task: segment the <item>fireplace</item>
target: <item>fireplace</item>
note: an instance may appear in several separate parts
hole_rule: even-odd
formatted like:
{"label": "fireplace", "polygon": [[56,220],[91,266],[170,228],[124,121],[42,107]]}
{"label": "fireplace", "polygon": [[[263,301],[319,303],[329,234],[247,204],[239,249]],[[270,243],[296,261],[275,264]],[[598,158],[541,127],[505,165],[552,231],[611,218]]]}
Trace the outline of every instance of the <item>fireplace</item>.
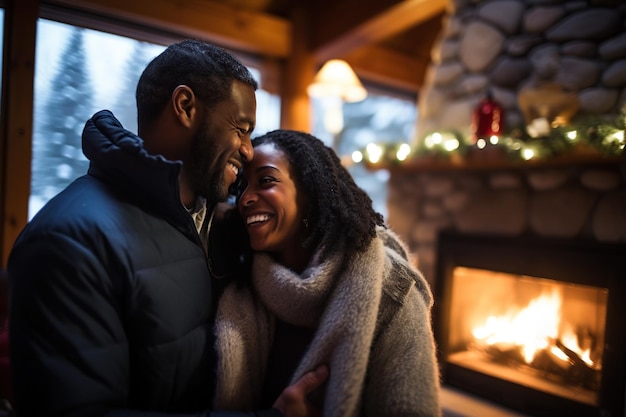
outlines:
{"label": "fireplace", "polygon": [[439,232],[434,318],[443,382],[533,416],[623,416],[626,381],[626,332],[623,320],[626,316],[626,245],[584,241],[527,237],[501,237]]}

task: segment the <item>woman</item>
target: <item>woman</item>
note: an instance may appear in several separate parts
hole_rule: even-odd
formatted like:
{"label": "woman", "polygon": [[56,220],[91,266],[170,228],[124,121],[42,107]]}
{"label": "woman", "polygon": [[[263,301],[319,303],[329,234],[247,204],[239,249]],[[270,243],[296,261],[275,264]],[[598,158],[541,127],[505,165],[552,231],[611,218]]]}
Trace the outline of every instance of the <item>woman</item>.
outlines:
{"label": "woman", "polygon": [[216,320],[217,347],[219,359],[216,407],[247,410],[269,404],[290,381],[318,365],[326,363],[330,368],[329,381],[317,398],[325,416],[439,416],[439,380],[430,312],[433,300],[427,282],[409,263],[404,245],[384,224],[383,217],[373,209],[371,199],[355,183],[334,152],[313,136],[298,131],[277,130],[253,140],[255,158],[246,168],[237,203],[238,211],[246,226],[253,255],[250,283],[228,285],[221,297]]}

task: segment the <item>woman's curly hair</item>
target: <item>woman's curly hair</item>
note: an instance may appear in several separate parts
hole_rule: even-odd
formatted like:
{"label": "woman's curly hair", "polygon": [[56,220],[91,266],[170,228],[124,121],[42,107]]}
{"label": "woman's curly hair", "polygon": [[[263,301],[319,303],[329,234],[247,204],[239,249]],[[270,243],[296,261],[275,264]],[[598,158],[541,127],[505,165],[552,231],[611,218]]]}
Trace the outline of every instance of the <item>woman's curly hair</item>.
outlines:
{"label": "woman's curly hair", "polygon": [[306,217],[310,231],[303,245],[308,248],[321,248],[321,256],[337,251],[343,251],[347,254],[365,250],[375,236],[377,226],[385,227],[383,216],[374,210],[371,198],[357,185],[349,172],[341,163],[335,151],[313,135],[294,130],[278,129],[251,140],[254,147],[267,143],[272,143],[283,152],[291,164],[297,178],[297,184],[308,197],[309,205]]}

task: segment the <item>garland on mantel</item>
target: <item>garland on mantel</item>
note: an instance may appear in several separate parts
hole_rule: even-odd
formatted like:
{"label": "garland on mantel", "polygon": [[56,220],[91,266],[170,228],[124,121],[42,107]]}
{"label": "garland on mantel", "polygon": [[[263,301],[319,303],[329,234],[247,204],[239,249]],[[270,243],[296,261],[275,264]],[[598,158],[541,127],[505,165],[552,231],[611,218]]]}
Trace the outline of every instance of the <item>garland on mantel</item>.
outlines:
{"label": "garland on mantel", "polygon": [[501,136],[478,140],[475,144],[459,132],[453,130],[434,132],[424,137],[416,148],[411,149],[407,143],[370,144],[365,148],[353,154],[353,162],[360,162],[363,158],[367,164],[380,165],[396,165],[423,160],[461,160],[482,154],[481,159],[485,160],[490,157],[516,161],[533,161],[551,158],[576,152],[598,157],[617,157],[626,156],[625,130],[626,126],[626,112],[611,122],[591,117],[582,118],[567,125],[549,128],[549,132],[543,136],[531,137],[525,128],[515,128],[506,132]]}

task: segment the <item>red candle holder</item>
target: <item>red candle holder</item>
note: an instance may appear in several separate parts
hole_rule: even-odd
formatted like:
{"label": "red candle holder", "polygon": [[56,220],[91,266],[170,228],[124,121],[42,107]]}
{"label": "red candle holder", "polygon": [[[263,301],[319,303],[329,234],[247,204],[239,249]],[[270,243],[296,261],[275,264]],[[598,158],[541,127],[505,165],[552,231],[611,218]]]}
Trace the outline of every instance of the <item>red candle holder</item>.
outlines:
{"label": "red candle holder", "polygon": [[504,128],[503,111],[502,107],[493,97],[491,93],[488,93],[487,96],[480,101],[474,110],[472,117],[471,131],[472,135],[472,143],[475,144],[478,139],[485,139],[489,144],[489,139],[493,136],[501,136]]}

